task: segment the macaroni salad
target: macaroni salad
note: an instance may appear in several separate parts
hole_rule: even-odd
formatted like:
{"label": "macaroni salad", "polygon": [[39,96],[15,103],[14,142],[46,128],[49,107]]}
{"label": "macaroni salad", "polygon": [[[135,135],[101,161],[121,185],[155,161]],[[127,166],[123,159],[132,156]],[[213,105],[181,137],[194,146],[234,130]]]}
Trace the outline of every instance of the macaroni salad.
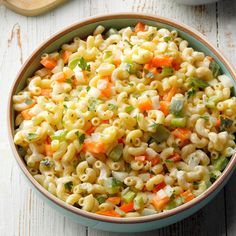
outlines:
{"label": "macaroni salad", "polygon": [[232,94],[233,84],[230,78],[223,74],[218,64],[209,56],[190,47],[187,41],[178,36],[178,32],[146,25],[140,22],[134,27],[129,27],[118,30],[111,28],[107,30],[100,24],[93,33],[84,40],[76,37],[72,43],[63,45],[58,52],[42,55],[41,63],[43,67],[35,72],[34,76],[28,79],[28,83],[24,90],[13,96],[14,109],[16,113],[15,122],[16,127],[14,141],[30,172],[38,182],[52,194],[66,203],[90,212],[113,217],[136,217],[154,214],[175,208],[192,200],[205,191],[222,173],[234,152],[235,143],[233,134],[236,130],[236,97]]}

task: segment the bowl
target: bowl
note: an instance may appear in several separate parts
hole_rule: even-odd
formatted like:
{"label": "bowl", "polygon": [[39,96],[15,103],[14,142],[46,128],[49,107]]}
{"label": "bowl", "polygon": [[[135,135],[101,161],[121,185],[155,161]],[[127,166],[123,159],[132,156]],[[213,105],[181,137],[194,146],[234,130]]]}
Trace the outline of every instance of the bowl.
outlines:
{"label": "bowl", "polygon": [[220,0],[175,0],[177,3],[189,5],[195,5],[210,4],[218,1]]}
{"label": "bowl", "polygon": [[[171,30],[177,30],[181,37],[189,41],[191,46],[197,50],[201,51],[214,58],[217,63],[221,66],[223,72],[233,80],[235,85],[236,78],[236,74],[231,66],[218,50],[218,49],[206,40],[205,37],[195,30],[181,23],[177,23],[169,19],[148,14],[124,13],[118,13],[93,17],[83,20],[66,28],[48,39],[35,50],[22,67],[13,84],[9,97],[7,117],[9,138],[12,150],[16,160],[20,168],[27,180],[35,191],[50,205],[54,208],[58,210],[64,215],[86,226],[101,230],[117,232],[138,232],[150,230],[163,227],[181,220],[189,216],[197,211],[205,205],[221,190],[228,180],[234,169],[236,162],[235,154],[231,159],[228,165],[220,177],[202,194],[191,201],[174,209],[153,215],[133,218],[117,218],[104,216],[84,211],[69,205],[52,195],[37,182],[29,172],[13,141],[14,127],[14,114],[12,100],[12,96],[25,87],[26,78],[32,75],[40,66],[40,56],[44,53],[48,53],[58,49],[62,44],[70,41],[76,36],[83,38],[91,34],[96,27],[101,24],[106,27],[121,28],[127,26],[134,26],[137,22],[141,22],[154,26],[165,27]],[[236,89],[236,84],[234,88]]]}

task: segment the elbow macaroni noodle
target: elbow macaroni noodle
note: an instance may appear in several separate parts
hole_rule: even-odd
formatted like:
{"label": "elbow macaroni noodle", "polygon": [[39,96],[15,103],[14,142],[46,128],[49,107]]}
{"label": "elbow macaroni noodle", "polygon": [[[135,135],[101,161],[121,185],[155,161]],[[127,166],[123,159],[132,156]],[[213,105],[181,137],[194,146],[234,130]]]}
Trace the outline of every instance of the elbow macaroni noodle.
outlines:
{"label": "elbow macaroni noodle", "polygon": [[72,43],[63,45],[58,52],[43,55],[41,63],[44,67],[36,72],[34,76],[28,80],[28,85],[13,97],[13,107],[16,112],[15,123],[16,127],[14,141],[30,172],[38,182],[52,194],[69,204],[87,211],[109,216],[134,217],[166,211],[185,203],[202,194],[222,173],[235,149],[234,133],[236,129],[235,113],[236,109],[236,97],[231,94],[233,83],[228,76],[220,73],[220,68],[213,58],[194,50],[187,41],[178,36],[177,32],[157,28],[139,23],[134,27],[128,27],[120,30],[112,29],[106,30],[102,25],[98,26],[91,35],[84,40],[76,37]]}

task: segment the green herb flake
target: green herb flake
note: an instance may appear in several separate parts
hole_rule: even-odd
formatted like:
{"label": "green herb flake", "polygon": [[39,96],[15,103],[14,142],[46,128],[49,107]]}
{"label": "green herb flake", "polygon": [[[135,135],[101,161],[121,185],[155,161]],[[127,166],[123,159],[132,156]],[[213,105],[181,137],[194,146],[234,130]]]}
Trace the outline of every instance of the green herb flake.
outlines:
{"label": "green herb flake", "polygon": [[63,104],[63,106],[65,109],[69,109],[68,108],[66,104]]}
{"label": "green herb flake", "polygon": [[40,163],[42,165],[48,168],[51,168],[54,164],[54,162],[47,159],[43,159]]}
{"label": "green herb flake", "polygon": [[25,100],[25,102],[28,106],[29,105],[33,104],[33,100],[28,98]]}
{"label": "green herb flake", "polygon": [[133,111],[134,109],[134,108],[131,104],[129,107],[128,105],[125,109],[126,112],[129,113]]}
{"label": "green herb flake", "polygon": [[133,45],[126,39],[123,41],[126,42],[132,49]]}
{"label": "green herb flake", "polygon": [[108,109],[111,110],[117,110],[118,108],[118,106],[114,104],[110,103],[108,105]]}
{"label": "green herb flake", "polygon": [[174,162],[171,160],[166,159],[165,162],[171,164]]}
{"label": "green herb flake", "polygon": [[204,89],[210,85],[205,81],[201,79],[197,78],[192,78],[194,77],[190,78],[190,79],[189,85],[194,89]]}
{"label": "green herb flake", "polygon": [[71,191],[73,186],[73,182],[71,181],[68,182],[64,184],[65,189],[69,191],[70,193]]}
{"label": "green herb flake", "polygon": [[86,90],[88,93],[91,88],[90,86],[89,86],[88,87],[87,85]]}
{"label": "green herb flake", "polygon": [[99,205],[105,202],[107,198],[104,196],[97,196],[96,198],[99,204]]}
{"label": "green herb flake", "polygon": [[82,70],[87,71],[91,71],[90,65],[89,65],[83,57],[81,57],[78,63],[78,65]]}
{"label": "green herb flake", "polygon": [[189,89],[191,90],[187,91],[187,98],[193,97],[196,93],[196,90],[194,89]]}
{"label": "green herb flake", "polygon": [[96,107],[100,104],[100,101],[93,97],[90,97],[88,101],[88,110],[91,111],[96,111]]}
{"label": "green herb flake", "polygon": [[168,42],[172,40],[172,37],[171,36],[167,36],[163,38],[165,42]]}
{"label": "green herb flake", "polygon": [[216,78],[220,75],[221,75],[221,70],[219,65],[214,61],[212,61],[209,66],[209,68],[212,72],[213,77]]}
{"label": "green herb flake", "polygon": [[28,133],[27,138],[30,142],[31,141],[35,140],[38,136],[38,134],[34,133]]}
{"label": "green herb flake", "polygon": [[80,144],[83,144],[85,139],[85,134],[78,131],[75,133],[77,136]]}
{"label": "green herb flake", "polygon": [[221,123],[220,121],[220,130],[221,132],[226,130],[232,126],[233,122],[231,119],[221,116],[220,119]]}

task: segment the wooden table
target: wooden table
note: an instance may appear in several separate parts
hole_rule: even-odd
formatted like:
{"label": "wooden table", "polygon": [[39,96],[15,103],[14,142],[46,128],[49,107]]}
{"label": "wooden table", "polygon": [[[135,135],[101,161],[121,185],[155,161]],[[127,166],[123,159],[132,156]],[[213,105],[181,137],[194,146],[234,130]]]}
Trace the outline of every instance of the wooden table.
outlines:
{"label": "wooden table", "polygon": [[[68,219],[44,203],[31,189],[23,177],[18,168],[8,145],[5,118],[8,92],[17,72],[30,53],[43,41],[52,34],[66,26],[81,19],[92,15],[123,11],[144,12],[164,16],[187,24],[195,28],[208,37],[211,42],[219,47],[232,63],[236,67],[236,1],[230,0],[211,5],[194,7],[179,5],[167,0],[75,0],[67,2],[67,4],[45,15],[31,18],[18,15],[0,5],[0,86],[1,90],[0,97],[0,122],[1,126],[0,137],[0,231],[0,236],[11,236],[15,235],[28,236],[60,236],[64,235],[93,236],[107,235],[112,236],[121,234],[110,233],[98,231],[82,226]],[[191,217],[178,223],[168,227],[148,233],[148,235],[173,235],[200,236],[205,235],[212,236],[225,235],[232,236],[236,235],[236,207],[235,203],[236,199],[236,172],[222,192],[207,206]],[[144,235],[144,233],[140,233],[135,235]]]}

